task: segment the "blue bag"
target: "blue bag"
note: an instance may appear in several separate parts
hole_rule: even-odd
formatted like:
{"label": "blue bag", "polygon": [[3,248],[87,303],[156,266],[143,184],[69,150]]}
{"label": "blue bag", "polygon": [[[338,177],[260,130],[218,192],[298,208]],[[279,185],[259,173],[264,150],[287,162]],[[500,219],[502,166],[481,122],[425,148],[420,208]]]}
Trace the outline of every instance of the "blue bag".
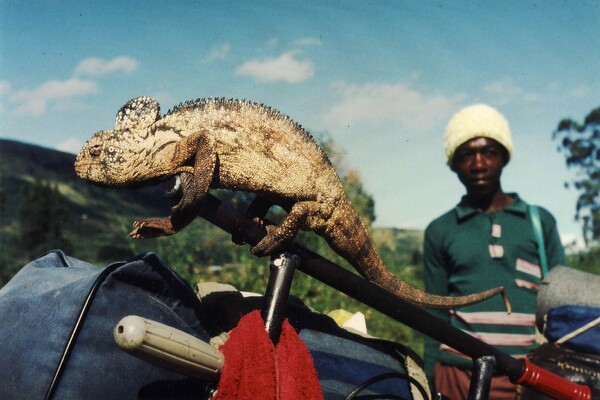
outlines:
{"label": "blue bag", "polygon": [[[556,341],[600,317],[600,308],[587,306],[575,305],[567,305],[556,307],[549,310],[544,335],[551,341]],[[563,343],[564,346],[576,351],[596,354],[600,354],[600,324],[599,324],[572,338]]]}
{"label": "blue bag", "polygon": [[198,322],[197,313],[199,302],[190,286],[179,278],[153,254],[146,254],[128,262],[121,262],[102,268],[65,256],[61,251],[53,251],[23,267],[0,291],[0,399],[42,399],[46,398],[67,399],[199,398],[205,387],[204,383],[143,361],[122,351],[114,342],[113,329],[123,316],[135,314],[167,324],[206,341],[210,338]]}

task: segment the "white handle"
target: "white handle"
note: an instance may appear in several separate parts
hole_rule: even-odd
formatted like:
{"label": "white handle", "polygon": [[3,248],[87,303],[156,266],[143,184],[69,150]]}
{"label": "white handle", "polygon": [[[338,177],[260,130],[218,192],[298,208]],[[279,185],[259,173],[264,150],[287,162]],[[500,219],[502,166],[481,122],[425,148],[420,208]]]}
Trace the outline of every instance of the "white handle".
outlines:
{"label": "white handle", "polygon": [[124,350],[159,366],[190,376],[209,381],[216,381],[223,366],[224,360],[223,354],[207,343],[193,336],[164,324],[137,316],[132,315],[123,318],[115,327],[114,336],[116,343]]}

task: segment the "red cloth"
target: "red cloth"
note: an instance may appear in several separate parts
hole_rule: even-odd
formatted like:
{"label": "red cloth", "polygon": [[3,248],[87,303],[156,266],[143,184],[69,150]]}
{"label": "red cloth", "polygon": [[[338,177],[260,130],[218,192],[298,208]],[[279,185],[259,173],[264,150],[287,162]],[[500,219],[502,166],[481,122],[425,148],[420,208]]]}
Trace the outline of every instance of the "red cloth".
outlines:
{"label": "red cloth", "polygon": [[220,349],[224,356],[225,362],[221,375],[215,400],[249,399],[280,399],[285,400],[292,399],[312,399],[319,400],[323,399],[317,374],[312,359],[308,350],[288,321],[284,321],[279,343],[274,347],[265,329],[264,323],[258,311],[253,311],[243,317],[231,332],[228,340]]}

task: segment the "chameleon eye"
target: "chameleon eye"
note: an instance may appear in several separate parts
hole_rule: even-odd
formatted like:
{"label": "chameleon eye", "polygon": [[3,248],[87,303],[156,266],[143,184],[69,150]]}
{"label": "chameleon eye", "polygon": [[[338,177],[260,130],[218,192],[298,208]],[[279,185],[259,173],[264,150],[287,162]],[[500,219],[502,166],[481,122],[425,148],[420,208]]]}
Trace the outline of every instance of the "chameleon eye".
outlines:
{"label": "chameleon eye", "polygon": [[108,148],[108,152],[111,154],[114,154],[115,153],[115,149],[114,146],[109,146]]}
{"label": "chameleon eye", "polygon": [[95,157],[99,156],[101,153],[101,145],[95,144],[97,145],[93,145],[89,148],[89,152],[90,156]]}

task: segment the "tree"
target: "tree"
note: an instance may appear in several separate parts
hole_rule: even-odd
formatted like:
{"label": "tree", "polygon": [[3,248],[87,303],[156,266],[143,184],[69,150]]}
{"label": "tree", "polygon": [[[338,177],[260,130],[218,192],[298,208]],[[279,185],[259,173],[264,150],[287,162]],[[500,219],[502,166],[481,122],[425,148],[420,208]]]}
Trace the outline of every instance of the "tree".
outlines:
{"label": "tree", "polygon": [[576,170],[575,177],[572,183],[576,190],[580,192],[576,205],[575,218],[583,220],[583,235],[587,245],[590,240],[597,240],[600,236],[600,107],[591,111],[581,124],[569,118],[561,120],[553,135],[553,140],[560,140],[558,150],[564,152],[567,166]]}
{"label": "tree", "polygon": [[72,249],[70,244],[64,236],[63,225],[68,217],[67,209],[62,202],[62,197],[56,187],[48,183],[36,180],[32,183],[25,184],[21,191],[21,199],[19,213],[21,244],[30,257],[39,256],[42,252],[53,249],[60,248],[68,252]]}

